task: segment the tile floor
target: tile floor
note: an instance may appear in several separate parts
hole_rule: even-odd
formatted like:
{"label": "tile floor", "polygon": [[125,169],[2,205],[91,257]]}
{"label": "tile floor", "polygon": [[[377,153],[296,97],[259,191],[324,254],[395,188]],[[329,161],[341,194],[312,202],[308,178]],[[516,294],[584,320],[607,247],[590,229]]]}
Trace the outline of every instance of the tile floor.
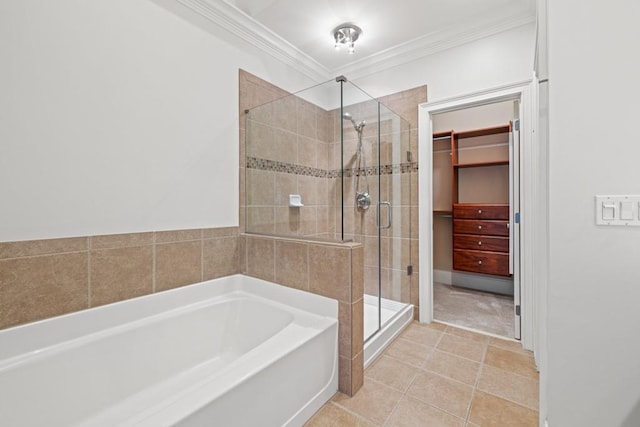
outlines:
{"label": "tile floor", "polygon": [[513,297],[495,294],[438,283],[434,283],[434,318],[447,323],[483,331],[510,338],[514,338],[514,310]]}
{"label": "tile floor", "polygon": [[423,325],[414,321],[365,372],[364,387],[351,398],[339,392],[308,421],[307,427],[369,426],[472,427],[534,427],[538,425],[538,398],[539,380],[531,352],[522,350],[519,343],[495,338],[438,323]]}

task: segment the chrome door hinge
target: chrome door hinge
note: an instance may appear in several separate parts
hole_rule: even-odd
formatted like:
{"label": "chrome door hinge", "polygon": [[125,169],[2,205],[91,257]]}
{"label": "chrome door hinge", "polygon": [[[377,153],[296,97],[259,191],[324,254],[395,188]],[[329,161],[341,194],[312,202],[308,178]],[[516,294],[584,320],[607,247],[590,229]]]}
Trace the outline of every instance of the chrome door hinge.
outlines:
{"label": "chrome door hinge", "polygon": [[515,308],[515,314],[518,316],[522,315],[521,314],[521,307],[520,305],[516,305]]}

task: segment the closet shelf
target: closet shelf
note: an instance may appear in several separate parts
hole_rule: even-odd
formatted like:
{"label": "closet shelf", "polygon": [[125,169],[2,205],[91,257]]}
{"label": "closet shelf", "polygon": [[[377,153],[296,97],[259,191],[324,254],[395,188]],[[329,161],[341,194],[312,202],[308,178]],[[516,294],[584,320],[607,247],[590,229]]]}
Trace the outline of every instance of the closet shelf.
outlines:
{"label": "closet shelf", "polygon": [[509,165],[509,160],[505,160],[503,161],[479,162],[473,163],[454,164],[453,167],[456,168],[466,168],[479,167],[494,166]]}
{"label": "closet shelf", "polygon": [[470,138],[482,136],[492,135],[510,132],[510,125],[504,125],[500,126],[486,128],[459,132],[455,132],[455,136],[460,139],[465,138]]}

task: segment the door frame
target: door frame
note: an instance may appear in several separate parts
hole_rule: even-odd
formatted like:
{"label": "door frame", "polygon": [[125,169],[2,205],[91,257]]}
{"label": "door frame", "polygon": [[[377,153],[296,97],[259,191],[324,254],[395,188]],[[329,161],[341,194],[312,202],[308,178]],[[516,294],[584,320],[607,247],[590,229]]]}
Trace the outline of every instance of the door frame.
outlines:
{"label": "door frame", "polygon": [[533,79],[456,97],[420,104],[418,110],[419,127],[418,144],[419,169],[418,182],[430,184],[419,187],[419,273],[419,321],[423,323],[430,323],[433,319],[433,190],[432,186],[433,164],[432,115],[441,113],[503,101],[519,99],[521,104],[520,131],[520,201],[520,264],[521,316],[521,343],[525,349],[534,350],[537,326],[536,308],[538,304],[534,290],[534,235],[535,225],[542,222],[535,203],[542,202],[543,195],[540,180],[540,167],[537,143],[537,80]]}

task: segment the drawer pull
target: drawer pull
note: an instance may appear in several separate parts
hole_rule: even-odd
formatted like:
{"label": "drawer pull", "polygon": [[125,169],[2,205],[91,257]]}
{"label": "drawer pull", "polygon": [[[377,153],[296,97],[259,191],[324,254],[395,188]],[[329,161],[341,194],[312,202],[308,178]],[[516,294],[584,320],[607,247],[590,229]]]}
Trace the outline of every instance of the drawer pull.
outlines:
{"label": "drawer pull", "polygon": [[482,241],[478,241],[478,246],[481,246],[482,245]]}
{"label": "drawer pull", "polygon": [[478,229],[481,230],[482,229],[482,225],[478,225]]}
{"label": "drawer pull", "polygon": [[481,265],[482,265],[482,260],[478,260],[478,264]]}
{"label": "drawer pull", "polygon": [[482,210],[480,208],[478,211],[478,214],[482,214]]}

